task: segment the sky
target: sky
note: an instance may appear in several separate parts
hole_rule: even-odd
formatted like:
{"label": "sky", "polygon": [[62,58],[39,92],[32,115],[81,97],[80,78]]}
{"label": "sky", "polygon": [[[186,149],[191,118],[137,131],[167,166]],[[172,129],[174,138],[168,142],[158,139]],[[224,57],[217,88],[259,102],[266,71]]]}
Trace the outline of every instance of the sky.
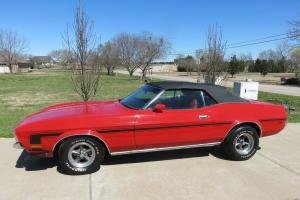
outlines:
{"label": "sky", "polygon": [[[103,43],[120,33],[125,32],[137,34],[146,31],[152,32],[155,36],[163,36],[171,43],[171,52],[182,53],[193,53],[196,49],[205,48],[206,35],[209,24],[217,24],[222,27],[223,37],[227,44],[231,44],[246,41],[278,34],[286,33],[291,27],[289,21],[294,19],[300,16],[300,0],[294,0],[277,1],[273,0],[250,0],[246,1],[236,0],[219,1],[215,0],[105,0],[80,0],[89,16],[94,22],[95,32],[100,36]],[[67,24],[72,24],[73,11],[78,1],[74,0],[5,0],[7,1],[0,0],[1,9],[0,14],[0,29],[8,29],[13,30],[26,39],[28,43],[27,54],[38,55],[46,55],[52,50],[63,48],[62,41],[62,34],[66,29]],[[272,48],[276,48],[279,42],[273,42],[231,49],[226,50],[226,55],[230,56],[234,54],[249,53],[255,58],[261,51]],[[171,60],[176,56],[171,54],[164,59]]]}

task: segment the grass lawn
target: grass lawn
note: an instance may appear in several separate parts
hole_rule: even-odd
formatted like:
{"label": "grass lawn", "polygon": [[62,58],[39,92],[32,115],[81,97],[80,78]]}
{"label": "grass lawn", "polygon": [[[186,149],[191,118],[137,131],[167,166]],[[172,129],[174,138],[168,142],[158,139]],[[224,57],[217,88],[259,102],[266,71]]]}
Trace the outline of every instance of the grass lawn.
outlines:
{"label": "grass lawn", "polygon": [[[79,95],[74,92],[69,73],[57,72],[32,72],[34,73],[29,73],[17,75],[0,75],[0,137],[12,137],[12,131],[16,124],[24,117],[29,114],[49,105],[69,101],[80,101]],[[124,75],[109,76],[103,75],[101,81],[101,87],[97,95],[93,100],[112,99],[118,99],[119,97],[123,97],[143,84],[140,80],[133,79],[129,79],[128,76]]]}
{"label": "grass lawn", "polygon": [[[34,73],[29,73],[17,75],[0,75],[0,137],[12,137],[12,131],[16,124],[25,116],[42,108],[52,104],[65,102],[68,101],[80,101],[79,97],[73,90],[72,83],[69,74],[64,72],[32,72]],[[101,81],[101,87],[97,96],[93,99],[98,100],[117,99],[125,96],[143,84],[140,80],[130,79],[125,75],[119,75],[111,77],[103,75]],[[289,115],[289,122],[300,122],[300,97],[297,97],[260,92],[259,99],[266,101],[272,100],[277,102],[286,101],[290,102],[297,110]]]}

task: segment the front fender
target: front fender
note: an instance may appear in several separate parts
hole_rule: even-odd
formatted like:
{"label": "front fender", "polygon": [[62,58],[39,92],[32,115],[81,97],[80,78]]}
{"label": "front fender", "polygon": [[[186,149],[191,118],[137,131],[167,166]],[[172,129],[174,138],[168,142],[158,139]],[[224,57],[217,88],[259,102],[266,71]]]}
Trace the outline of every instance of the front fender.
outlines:
{"label": "front fender", "polygon": [[[108,151],[108,153],[110,153],[110,149],[105,140],[98,132],[91,130],[74,130],[70,131],[67,131],[57,136],[55,140],[51,142],[45,143],[45,149],[47,149],[49,153],[48,152],[48,157],[53,157],[54,153],[54,152],[60,143],[64,140],[70,137],[79,136],[90,136],[96,138],[96,139],[101,141],[104,144]],[[46,138],[45,139],[46,141]]]}

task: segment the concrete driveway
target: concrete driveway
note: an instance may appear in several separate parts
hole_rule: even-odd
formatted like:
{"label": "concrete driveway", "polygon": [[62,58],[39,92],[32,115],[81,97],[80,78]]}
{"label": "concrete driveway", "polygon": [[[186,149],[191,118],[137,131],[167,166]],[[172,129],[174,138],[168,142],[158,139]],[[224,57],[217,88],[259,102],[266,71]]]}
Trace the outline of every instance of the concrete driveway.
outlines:
{"label": "concrete driveway", "polygon": [[300,198],[300,124],[288,124],[285,130],[278,135],[261,139],[261,149],[251,160],[239,162],[226,160],[222,152],[217,148],[202,148],[161,152],[113,157],[107,160],[98,172],[91,175],[77,176],[64,175],[58,172],[52,159],[37,159],[29,157],[24,152],[12,148],[13,139],[0,139],[0,150],[1,154],[0,165],[0,199],[10,200],[27,199],[33,200],[38,199],[99,199],[103,200],[108,199],[116,200],[121,199],[165,199],[198,199],[226,199],[230,200],[239,199],[274,199],[295,200]]}

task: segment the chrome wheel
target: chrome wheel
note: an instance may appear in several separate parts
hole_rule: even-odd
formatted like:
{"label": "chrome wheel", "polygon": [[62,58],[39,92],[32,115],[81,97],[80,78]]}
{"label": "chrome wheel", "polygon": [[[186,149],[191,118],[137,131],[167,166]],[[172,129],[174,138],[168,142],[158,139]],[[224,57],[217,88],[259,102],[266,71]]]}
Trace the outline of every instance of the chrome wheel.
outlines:
{"label": "chrome wheel", "polygon": [[252,136],[249,132],[242,132],[235,140],[234,145],[237,152],[241,155],[245,155],[249,154],[252,150],[254,146],[254,140]]}
{"label": "chrome wheel", "polygon": [[90,165],[94,162],[96,155],[96,153],[94,147],[90,144],[86,142],[79,142],[81,143],[77,143],[72,146],[71,147],[68,152],[68,159],[69,161],[73,166],[78,168],[82,168],[86,167]]}

